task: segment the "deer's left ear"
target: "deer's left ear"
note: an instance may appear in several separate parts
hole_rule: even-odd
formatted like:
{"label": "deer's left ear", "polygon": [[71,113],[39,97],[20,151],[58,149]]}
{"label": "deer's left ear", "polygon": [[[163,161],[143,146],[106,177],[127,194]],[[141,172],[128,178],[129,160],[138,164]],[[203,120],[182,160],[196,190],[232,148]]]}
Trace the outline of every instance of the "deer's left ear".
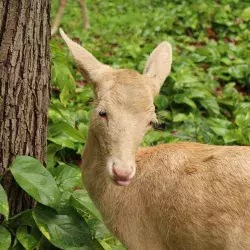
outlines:
{"label": "deer's left ear", "polygon": [[145,66],[143,74],[150,77],[154,79],[154,84],[153,89],[154,95],[158,94],[162,85],[164,82],[167,76],[170,74],[172,61],[172,48],[170,43],[166,42],[163,42],[157,46],[151,54],[148,59]]}

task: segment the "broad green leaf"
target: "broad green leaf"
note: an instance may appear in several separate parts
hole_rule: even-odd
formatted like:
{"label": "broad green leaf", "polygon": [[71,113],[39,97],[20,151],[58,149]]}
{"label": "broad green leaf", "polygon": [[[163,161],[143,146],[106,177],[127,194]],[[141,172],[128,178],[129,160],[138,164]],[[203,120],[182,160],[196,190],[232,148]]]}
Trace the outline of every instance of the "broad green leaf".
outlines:
{"label": "broad green leaf", "polygon": [[171,121],[172,119],[172,115],[170,111],[162,110],[158,112],[158,117],[160,124],[161,122],[161,120],[167,120]]}
{"label": "broad green leaf", "polygon": [[55,181],[49,171],[37,160],[31,157],[27,156],[18,156],[13,162],[10,167],[10,170],[18,184],[31,196],[39,202],[50,207],[57,208],[60,202],[60,193]]}
{"label": "broad green leaf", "polygon": [[79,184],[81,180],[81,170],[80,168],[76,166],[72,166],[64,164],[61,164],[54,168],[53,167],[52,173],[59,188],[61,192],[66,191],[73,191],[76,186],[79,185]]}
{"label": "broad green leaf", "polygon": [[8,250],[10,246],[11,242],[11,235],[8,230],[4,227],[0,225],[0,250]]}
{"label": "broad green leaf", "polygon": [[174,96],[174,101],[179,104],[181,103],[185,103],[186,104],[192,108],[195,109],[196,107],[196,105],[193,100],[189,99],[185,94],[178,94]]}
{"label": "broad green leaf", "polygon": [[100,244],[98,240],[94,239],[93,242],[93,250],[104,250],[103,246]]}
{"label": "broad green leaf", "polygon": [[156,96],[154,102],[156,106],[159,110],[164,110],[168,107],[169,103],[169,102],[166,96],[161,95],[157,95],[159,96]]}
{"label": "broad green leaf", "polygon": [[9,212],[9,206],[8,202],[7,195],[1,184],[0,185],[0,214],[3,214],[5,216],[6,220],[8,220]]}
{"label": "broad green leaf", "polygon": [[75,144],[75,140],[70,140],[68,136],[66,134],[62,133],[61,133],[57,135],[52,137],[53,136],[48,136],[48,138],[47,139],[52,142],[58,145],[61,145],[62,147],[71,148],[69,149],[74,149],[76,148]]}
{"label": "broad green leaf", "polygon": [[232,130],[228,132],[228,133],[223,136],[223,138],[226,144],[227,144],[237,141],[239,138],[239,136],[236,130]]}
{"label": "broad green leaf", "polygon": [[109,230],[108,230],[103,221],[101,221],[95,218],[90,218],[92,219],[88,219],[87,224],[88,222],[89,228],[91,228],[95,233],[95,238],[99,240],[113,237],[113,236]]}
{"label": "broad green leaf", "polygon": [[33,211],[33,216],[40,230],[47,239],[55,246],[62,249],[73,250],[92,250],[92,241],[91,234],[86,223],[83,218],[80,217],[76,212],[69,214],[65,215],[61,215],[57,214],[54,210],[47,207],[39,207]]}
{"label": "broad green leaf", "polygon": [[249,67],[250,66],[246,65],[242,64],[244,65],[238,65],[230,67],[229,67],[228,71],[230,75],[233,75],[231,76],[237,79],[241,79],[244,78],[247,74],[248,71],[249,73]]}
{"label": "broad green leaf", "polygon": [[186,114],[180,113],[176,115],[175,115],[173,119],[173,122],[181,122],[189,118],[185,115]]}
{"label": "broad green leaf", "polygon": [[102,218],[100,212],[99,212],[90,198],[86,190],[75,190],[71,197],[70,202],[72,206],[76,209],[79,214],[84,215],[85,212],[88,211],[90,213],[96,218],[100,220],[102,220]]}
{"label": "broad green leaf", "polygon": [[34,232],[34,230],[30,232],[28,232],[28,227],[26,226],[21,226],[17,229],[16,236],[18,240],[26,250],[31,250],[35,249],[35,248],[38,244],[41,236],[38,232]]}
{"label": "broad green leaf", "polygon": [[250,7],[246,7],[248,8],[245,8],[241,16],[244,21],[250,21]]}
{"label": "broad green leaf", "polygon": [[80,132],[69,124],[65,122],[61,121],[60,123],[57,123],[53,125],[55,129],[58,129],[59,131],[63,131],[63,132],[77,141],[83,143],[85,143],[86,139],[85,137],[84,139],[84,135],[83,137]]}
{"label": "broad green leaf", "polygon": [[107,243],[103,240],[101,241],[100,242],[100,243],[103,248],[103,249],[108,250],[112,250],[112,247]]}
{"label": "broad green leaf", "polygon": [[200,100],[201,105],[209,111],[210,113],[218,115],[220,113],[220,109],[217,102],[216,103],[216,99],[212,97],[211,97],[209,98],[208,98]]}
{"label": "broad green leaf", "polygon": [[78,127],[79,131],[80,132],[82,137],[83,137],[87,140],[88,133],[89,127],[87,124],[81,123],[80,123]]}
{"label": "broad green leaf", "polygon": [[228,129],[221,127],[211,127],[211,128],[214,132],[216,134],[220,136],[225,136],[228,131]]}

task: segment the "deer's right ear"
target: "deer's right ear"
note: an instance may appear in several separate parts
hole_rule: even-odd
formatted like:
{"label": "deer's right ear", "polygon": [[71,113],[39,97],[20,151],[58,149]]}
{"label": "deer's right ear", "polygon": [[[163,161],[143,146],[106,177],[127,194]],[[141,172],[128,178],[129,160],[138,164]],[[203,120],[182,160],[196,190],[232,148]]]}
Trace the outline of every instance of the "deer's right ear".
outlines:
{"label": "deer's right ear", "polygon": [[170,74],[172,61],[172,48],[170,43],[166,42],[163,42],[157,46],[151,54],[148,59],[145,66],[143,74],[150,77],[154,79],[154,84],[153,89],[154,95],[158,94],[162,85],[164,82],[167,76]]}
{"label": "deer's right ear", "polygon": [[60,29],[60,33],[70,50],[82,75],[89,80],[94,84],[99,82],[101,78],[103,73],[104,73],[109,71],[113,69],[107,65],[103,64],[97,60],[94,56],[85,49],[78,44],[73,41],[66,35],[62,29]]}

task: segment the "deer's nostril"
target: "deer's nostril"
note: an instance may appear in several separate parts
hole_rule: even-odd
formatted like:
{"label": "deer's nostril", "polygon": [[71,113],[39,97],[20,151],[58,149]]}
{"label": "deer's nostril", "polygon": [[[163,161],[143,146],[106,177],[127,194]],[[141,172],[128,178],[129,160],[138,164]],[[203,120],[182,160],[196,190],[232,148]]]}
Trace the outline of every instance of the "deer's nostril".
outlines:
{"label": "deer's nostril", "polygon": [[112,169],[114,177],[120,179],[129,179],[131,178],[130,174],[131,175],[133,171],[133,168],[132,167],[128,169],[121,169],[115,168],[114,164],[113,166],[113,169]]}

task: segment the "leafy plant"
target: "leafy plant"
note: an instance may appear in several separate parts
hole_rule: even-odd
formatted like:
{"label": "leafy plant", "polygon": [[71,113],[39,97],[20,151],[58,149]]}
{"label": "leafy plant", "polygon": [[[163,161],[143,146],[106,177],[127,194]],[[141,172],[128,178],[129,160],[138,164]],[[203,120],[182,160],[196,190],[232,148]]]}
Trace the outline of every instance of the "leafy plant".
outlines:
{"label": "leafy plant", "polygon": [[81,184],[80,168],[71,165],[61,164],[53,168],[46,169],[38,160],[28,156],[19,156],[14,160],[9,169],[17,182],[27,193],[37,201],[37,206],[33,209],[24,211],[8,219],[8,207],[7,196],[1,185],[0,188],[0,211],[5,217],[3,224],[0,228],[0,249],[8,249],[11,243],[11,236],[16,239],[13,248],[32,250],[33,249],[45,249],[43,245],[47,246],[52,245],[60,249],[70,249],[74,250],[79,249],[95,249],[94,245],[99,247],[96,249],[106,249],[101,246],[107,244],[107,239],[104,239],[103,235],[107,236],[114,241],[113,237],[104,226],[101,216],[88,196],[87,192],[83,190],[77,190],[77,186]]}

